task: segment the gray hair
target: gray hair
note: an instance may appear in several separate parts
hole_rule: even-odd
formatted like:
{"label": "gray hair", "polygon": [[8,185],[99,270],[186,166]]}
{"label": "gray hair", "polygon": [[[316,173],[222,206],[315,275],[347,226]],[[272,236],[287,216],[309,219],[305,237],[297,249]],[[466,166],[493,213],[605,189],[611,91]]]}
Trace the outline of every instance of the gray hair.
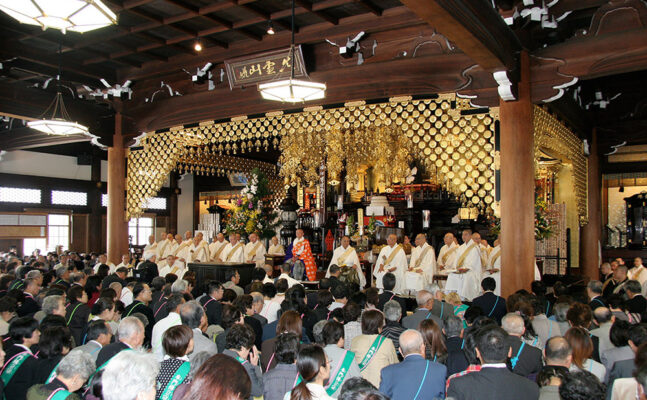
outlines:
{"label": "gray hair", "polygon": [[26,275],[26,279],[36,279],[42,276],[42,273],[38,270],[30,270]]}
{"label": "gray hair", "polygon": [[129,316],[122,319],[119,324],[118,331],[118,335],[120,339],[126,339],[131,338],[140,333],[144,331],[144,326],[142,322],[137,318],[133,316]]}
{"label": "gray hair", "polygon": [[102,392],[104,400],[134,400],[141,394],[147,393],[155,390],[156,384],[156,380],[160,366],[154,354],[147,354],[140,351],[122,351],[112,358],[104,370],[102,378]]}
{"label": "gray hair", "polygon": [[428,291],[424,290],[421,290],[416,293],[416,299],[418,306],[424,306],[428,302],[433,299],[433,298],[432,294]]}
{"label": "gray hair", "polygon": [[156,253],[153,251],[149,251],[145,253],[144,254],[143,256],[144,260],[148,261],[155,257],[156,257]]}
{"label": "gray hair", "polygon": [[404,356],[412,353],[416,353],[420,351],[420,346],[424,343],[421,333],[416,330],[412,329],[408,329],[401,333],[399,340],[400,349]]}
{"label": "gray hair", "polygon": [[204,311],[202,307],[194,300],[192,300],[183,304],[180,308],[180,315],[182,324],[189,326],[189,328],[194,329],[199,327],[201,322],[202,316],[204,315]]}
{"label": "gray hair", "polygon": [[174,293],[184,293],[186,290],[188,286],[188,281],[182,279],[178,279],[172,284],[171,288],[171,292]]}
{"label": "gray hair", "polygon": [[639,281],[635,280],[630,280],[624,285],[625,291],[629,291],[633,294],[640,294],[642,290],[642,287]]}
{"label": "gray hair", "polygon": [[444,322],[444,327],[445,333],[447,338],[460,336],[461,330],[463,330],[463,324],[462,320],[458,317],[450,314]]}
{"label": "gray hair", "polygon": [[562,303],[557,303],[553,308],[553,312],[555,316],[555,318],[557,322],[564,322],[568,321],[566,316],[570,306],[568,303],[560,302]]}
{"label": "gray hair", "polygon": [[313,335],[316,343],[323,344],[324,342],[323,333],[323,329],[325,326],[329,321],[324,319],[325,320],[318,321],[313,327]]}
{"label": "gray hair", "polygon": [[117,291],[117,286],[119,291],[121,291],[123,288],[122,284],[118,282],[114,282],[110,284],[109,287],[110,288],[116,291]]}
{"label": "gray hair", "polygon": [[399,320],[402,315],[402,310],[400,305],[397,301],[393,300],[388,300],[384,305],[383,312],[384,310],[385,319],[388,321],[395,322],[399,321]]}
{"label": "gray hair", "polygon": [[251,295],[253,299],[253,303],[264,303],[264,298],[262,294],[258,292],[253,292],[249,294]]}
{"label": "gray hair", "polygon": [[63,298],[61,295],[52,295],[48,296],[43,299],[42,310],[46,315],[52,315],[54,311],[58,308]]}
{"label": "gray hair", "polygon": [[56,369],[56,374],[68,379],[70,379],[77,375],[79,375],[83,380],[87,380],[92,375],[96,369],[95,362],[90,354],[77,349],[70,352],[63,358]]}
{"label": "gray hair", "polygon": [[503,317],[502,322],[502,327],[508,334],[519,335],[523,334],[525,326],[523,318],[519,315],[515,313],[508,313]]}
{"label": "gray hair", "polygon": [[63,275],[68,271],[68,267],[63,265],[60,265],[59,267],[55,269],[56,277],[58,278],[62,278]]}
{"label": "gray hair", "polygon": [[84,278],[84,274],[80,272],[76,272],[71,274],[70,275],[70,281],[74,283],[78,283],[79,282]]}
{"label": "gray hair", "polygon": [[602,282],[595,280],[588,282],[587,288],[591,290],[594,293],[598,294],[602,294],[602,289],[603,285]]}
{"label": "gray hair", "polygon": [[213,354],[206,351],[202,351],[192,356],[190,364],[190,370],[188,378],[192,380],[199,369],[203,365],[205,361],[209,359]]}

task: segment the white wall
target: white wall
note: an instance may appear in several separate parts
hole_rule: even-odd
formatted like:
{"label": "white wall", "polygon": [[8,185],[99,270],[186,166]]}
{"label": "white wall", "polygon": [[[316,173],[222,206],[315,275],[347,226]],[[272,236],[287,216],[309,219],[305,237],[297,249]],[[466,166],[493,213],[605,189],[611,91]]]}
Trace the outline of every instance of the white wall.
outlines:
{"label": "white wall", "polygon": [[85,180],[90,180],[91,176],[91,167],[88,165],[81,166],[77,164],[77,158],[75,157],[50,154],[18,150],[3,153],[0,163],[0,173],[4,173],[35,176],[70,179]]}
{"label": "white wall", "polygon": [[185,174],[178,182],[178,186],[182,193],[178,197],[178,201],[177,232],[183,235],[184,231],[189,231],[193,232],[193,216],[194,208],[193,195],[194,185],[193,176],[189,174]]}

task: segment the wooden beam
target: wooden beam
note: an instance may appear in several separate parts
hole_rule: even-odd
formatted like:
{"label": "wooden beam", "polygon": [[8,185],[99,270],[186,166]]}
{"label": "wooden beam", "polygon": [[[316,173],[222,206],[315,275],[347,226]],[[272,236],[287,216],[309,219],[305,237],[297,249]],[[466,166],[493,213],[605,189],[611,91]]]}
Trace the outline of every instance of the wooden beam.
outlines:
{"label": "wooden beam", "polygon": [[307,0],[296,0],[296,4],[297,4],[312,12],[316,15],[333,24],[333,25],[337,25],[339,22],[339,20],[326,13],[322,11],[317,11],[313,10],[313,4],[311,3]]}
{"label": "wooden beam", "polygon": [[373,4],[371,0],[359,0],[360,5],[361,4],[365,7],[371,12],[375,14],[376,16],[380,16],[383,10],[374,4]]}
{"label": "wooden beam", "polygon": [[421,18],[450,40],[484,69],[491,72],[506,70],[511,71],[517,68],[516,56],[521,49],[519,41],[488,0],[402,0],[402,3],[413,11]]}
{"label": "wooden beam", "polygon": [[10,151],[30,149],[49,146],[82,142],[87,142],[92,139],[85,135],[69,135],[65,136],[57,135],[48,135],[25,127],[14,129],[0,133],[0,151]]}

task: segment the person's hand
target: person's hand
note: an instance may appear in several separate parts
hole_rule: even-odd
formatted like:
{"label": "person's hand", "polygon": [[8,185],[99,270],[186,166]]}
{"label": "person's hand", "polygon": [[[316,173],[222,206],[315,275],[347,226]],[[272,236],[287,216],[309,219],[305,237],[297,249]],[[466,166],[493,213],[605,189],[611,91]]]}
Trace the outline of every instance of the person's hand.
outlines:
{"label": "person's hand", "polygon": [[256,347],[255,345],[254,345],[251,352],[250,353],[250,364],[257,366],[258,364],[260,353]]}
{"label": "person's hand", "polygon": [[422,274],[423,273],[422,269],[416,269],[415,272],[419,274]]}
{"label": "person's hand", "polygon": [[385,265],[381,264],[380,265],[378,272],[384,272],[384,266]]}
{"label": "person's hand", "polygon": [[493,268],[487,271],[491,273],[496,273],[500,271],[499,269]]}
{"label": "person's hand", "polygon": [[469,271],[469,269],[465,268],[460,268],[456,270],[459,272],[457,273],[463,274]]}
{"label": "person's hand", "polygon": [[388,268],[388,272],[393,272],[397,270],[397,268],[395,267],[393,267],[389,269]]}

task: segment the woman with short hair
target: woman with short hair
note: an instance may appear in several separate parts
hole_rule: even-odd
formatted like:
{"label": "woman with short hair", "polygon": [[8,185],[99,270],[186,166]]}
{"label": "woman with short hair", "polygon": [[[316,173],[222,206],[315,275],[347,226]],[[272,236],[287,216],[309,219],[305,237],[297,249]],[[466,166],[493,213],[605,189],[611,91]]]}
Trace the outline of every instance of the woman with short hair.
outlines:
{"label": "woman with short hair", "polygon": [[55,395],[62,399],[73,400],[77,400],[81,398],[74,393],[82,387],[87,380],[95,372],[95,364],[90,354],[77,350],[69,353],[62,359],[56,368],[54,378],[48,383],[32,386],[27,393],[26,400],[41,400],[52,399]]}
{"label": "woman with short hair", "polygon": [[[276,335],[289,332],[296,334],[301,340],[303,327],[299,312],[290,310],[283,313],[279,319],[278,323],[276,326]],[[277,362],[275,355],[275,345],[277,338],[275,337],[263,341],[261,348],[261,365],[264,372],[267,372],[276,366]]]}
{"label": "woman with short hair", "polygon": [[381,377],[380,372],[384,367],[398,362],[396,351],[392,340],[380,335],[385,323],[384,315],[379,310],[368,310],[363,313],[361,322],[362,334],[354,338],[351,344],[351,350],[355,355],[355,359],[359,366],[362,377],[371,382],[375,387],[379,387]]}
{"label": "woman with short hair", "polygon": [[187,325],[179,325],[168,328],[164,333],[162,340],[162,345],[165,355],[160,367],[160,371],[157,377],[156,384],[156,399],[171,399],[176,388],[181,384],[189,382],[190,363],[187,355],[193,351],[194,346],[193,331]]}

